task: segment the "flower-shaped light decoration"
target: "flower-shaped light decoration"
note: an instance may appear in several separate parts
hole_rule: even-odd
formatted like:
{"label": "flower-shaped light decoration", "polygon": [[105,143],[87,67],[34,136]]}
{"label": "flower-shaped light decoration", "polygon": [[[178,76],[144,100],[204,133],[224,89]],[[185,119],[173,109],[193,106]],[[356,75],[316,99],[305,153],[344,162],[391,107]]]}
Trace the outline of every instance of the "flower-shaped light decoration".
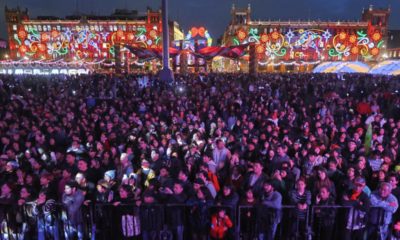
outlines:
{"label": "flower-shaped light decoration", "polygon": [[246,31],[245,31],[242,29],[240,29],[237,34],[238,39],[241,41],[243,41],[247,36]]}
{"label": "flower-shaped light decoration", "polygon": [[345,32],[341,32],[340,34],[339,32],[339,39],[343,41],[344,40],[346,39],[347,35]]}
{"label": "flower-shaped light decoration", "polygon": [[357,39],[357,36],[352,34],[351,36],[350,34],[349,41],[349,42],[353,44],[356,43]]}
{"label": "flower-shaped light decoration", "polygon": [[379,49],[377,48],[373,48],[371,51],[371,55],[376,56],[379,54]]}
{"label": "flower-shaped light decoration", "polygon": [[375,32],[372,36],[372,38],[375,42],[379,41],[382,37],[382,36],[379,32]]}

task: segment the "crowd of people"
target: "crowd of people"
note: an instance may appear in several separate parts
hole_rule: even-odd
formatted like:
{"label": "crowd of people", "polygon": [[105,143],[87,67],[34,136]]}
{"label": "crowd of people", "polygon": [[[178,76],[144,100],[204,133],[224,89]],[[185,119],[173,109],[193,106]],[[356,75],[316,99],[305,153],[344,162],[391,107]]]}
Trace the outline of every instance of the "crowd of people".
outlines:
{"label": "crowd of people", "polygon": [[[236,223],[240,221],[240,232],[243,239],[274,239],[279,225],[283,228],[287,239],[308,239],[311,227],[315,239],[332,239],[338,223],[334,220],[343,217],[340,237],[344,239],[384,239],[400,237],[400,214],[397,210],[400,196],[399,176],[400,172],[399,142],[400,138],[400,80],[395,77],[363,75],[309,74],[266,74],[255,77],[237,74],[178,75],[172,85],[163,84],[155,77],[94,75],[83,76],[2,76],[0,83],[0,207],[1,239],[58,239],[60,235],[67,239],[85,239],[84,223],[86,216],[82,208],[104,204],[119,216],[112,234],[117,234],[119,239],[157,239],[165,231],[162,219],[166,219],[172,239],[232,239]],[[97,227],[91,232],[92,240],[104,230],[99,226],[107,226],[110,213],[96,207],[93,221]],[[171,204],[167,211],[157,211],[157,206]],[[341,206],[347,209],[342,217],[334,206]],[[309,216],[311,207],[316,220],[310,225]],[[280,220],[288,213],[292,220],[286,223]],[[292,206],[292,211],[284,211],[283,206]],[[251,206],[241,210],[239,215],[238,206]],[[59,217],[57,209],[60,205],[63,210]],[[216,210],[210,212],[208,208],[216,206]]]}

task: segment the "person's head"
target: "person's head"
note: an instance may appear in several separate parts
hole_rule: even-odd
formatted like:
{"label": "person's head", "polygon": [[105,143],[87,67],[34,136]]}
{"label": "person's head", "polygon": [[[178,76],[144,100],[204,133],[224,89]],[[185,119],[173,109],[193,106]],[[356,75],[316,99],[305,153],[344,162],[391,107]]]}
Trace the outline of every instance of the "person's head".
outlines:
{"label": "person's head", "polygon": [[223,149],[225,146],[224,142],[222,141],[224,140],[219,139],[217,140],[216,141],[216,145],[219,150]]}
{"label": "person's head", "polygon": [[384,182],[382,184],[381,182],[379,189],[379,193],[380,197],[385,199],[386,198],[391,194],[392,188],[390,183]]}
{"label": "person's head", "polygon": [[155,202],[155,200],[154,195],[150,193],[146,193],[144,196],[143,201],[144,199],[144,203],[149,204],[151,204]]}
{"label": "person's head", "polygon": [[274,187],[271,181],[269,180],[265,182],[264,182],[263,186],[265,193],[269,194],[273,192],[274,191]]}
{"label": "person's head", "polygon": [[3,195],[3,196],[11,194],[12,192],[13,187],[11,183],[4,183],[1,187],[1,195]]}
{"label": "person's head", "polygon": [[335,159],[331,159],[328,164],[329,170],[334,171],[338,170],[337,169],[337,161]]}
{"label": "person's head", "polygon": [[88,166],[87,162],[83,159],[80,159],[78,162],[77,169],[78,167],[78,170],[82,172],[86,172],[88,170]]}
{"label": "person's head", "polygon": [[86,178],[84,174],[80,172],[78,173],[77,173],[75,177],[75,181],[80,185],[86,183]]}
{"label": "person's head", "polygon": [[72,172],[70,168],[67,168],[63,170],[62,175],[63,178],[66,179],[70,178],[72,176]]}
{"label": "person's head", "polygon": [[182,193],[184,189],[183,186],[182,182],[175,182],[173,189],[174,194],[178,195]]}
{"label": "person's head", "polygon": [[224,209],[219,209],[218,213],[218,217],[223,219],[224,217],[225,219],[226,214],[226,210]]}
{"label": "person's head", "polygon": [[318,176],[318,179],[323,181],[324,180],[327,178],[327,174],[326,169],[322,168],[319,168],[317,172]]}
{"label": "person's head", "polygon": [[70,165],[74,165],[75,163],[75,154],[71,152],[69,153],[67,153],[66,158],[66,162]]}
{"label": "person's head", "polygon": [[126,185],[121,185],[119,189],[118,188],[120,198],[123,199],[127,199],[129,195],[130,191],[130,186]]}
{"label": "person's head", "polygon": [[232,193],[233,187],[234,186],[229,185],[225,185],[223,188],[223,194],[224,196],[228,196]]}
{"label": "person's head", "polygon": [[259,162],[255,162],[254,165],[254,172],[256,175],[260,175],[261,174],[263,170],[263,166],[261,162],[257,161]]}
{"label": "person's head", "polygon": [[330,195],[330,192],[328,188],[329,187],[323,186],[319,189],[319,195],[321,199],[321,200],[325,200],[329,199]]}
{"label": "person's head", "polygon": [[189,175],[188,171],[184,170],[182,170],[179,172],[178,179],[182,181],[186,181],[188,178],[188,173]]}
{"label": "person's head", "polygon": [[254,197],[254,193],[252,188],[250,188],[246,190],[246,198],[249,199],[253,199]]}
{"label": "person's head", "polygon": [[46,174],[42,174],[40,178],[40,185],[42,186],[46,186],[50,183],[52,179],[52,175],[49,173],[44,173]]}
{"label": "person's head", "polygon": [[203,186],[204,186],[204,181],[200,178],[198,178],[194,180],[193,189],[197,191],[199,189]]}
{"label": "person's head", "polygon": [[393,189],[397,187],[398,183],[398,178],[397,174],[391,174],[388,178],[388,182],[391,184],[392,188]]}
{"label": "person's head", "polygon": [[304,192],[306,188],[306,182],[304,178],[299,178],[299,180],[297,180],[296,185],[296,190],[300,192]]}
{"label": "person's head", "polygon": [[355,191],[358,192],[362,192],[365,186],[366,186],[366,182],[364,178],[362,177],[357,177],[357,179],[356,177],[354,181]]}
{"label": "person's head", "polygon": [[64,190],[64,193],[67,195],[71,195],[75,193],[77,188],[77,183],[74,181],[68,181],[70,182],[66,183]]}
{"label": "person's head", "polygon": [[23,199],[28,199],[31,195],[31,191],[26,187],[22,187],[20,190],[20,198]]}
{"label": "person's head", "polygon": [[353,167],[349,167],[347,171],[347,176],[351,179],[355,177],[355,169]]}

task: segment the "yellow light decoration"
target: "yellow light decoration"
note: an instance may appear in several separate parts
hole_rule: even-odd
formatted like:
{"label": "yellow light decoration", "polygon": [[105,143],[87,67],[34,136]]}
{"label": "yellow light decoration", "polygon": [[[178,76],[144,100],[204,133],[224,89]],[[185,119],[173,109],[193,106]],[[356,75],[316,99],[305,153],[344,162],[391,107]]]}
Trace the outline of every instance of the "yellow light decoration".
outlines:
{"label": "yellow light decoration", "polygon": [[23,30],[20,30],[18,33],[18,35],[19,39],[23,40],[27,37],[27,33]]}
{"label": "yellow light decoration", "polygon": [[155,39],[157,36],[157,32],[155,30],[151,30],[149,34],[151,38]]}
{"label": "yellow light decoration", "polygon": [[46,45],[44,44],[38,44],[38,47],[39,51],[44,52],[46,49]]}
{"label": "yellow light decoration", "polygon": [[355,44],[357,40],[357,36],[353,35],[350,35],[349,40],[349,42],[353,44],[354,42]]}
{"label": "yellow light decoration", "polygon": [[345,40],[347,36],[348,35],[344,32],[341,32],[339,35],[339,39],[341,40]]}
{"label": "yellow light decoration", "polygon": [[42,33],[41,38],[42,42],[44,42],[48,41],[50,37],[49,38],[49,34],[45,33]]}
{"label": "yellow light decoration", "polygon": [[374,48],[371,50],[371,54],[374,56],[377,56],[379,53],[379,49],[378,48]]}
{"label": "yellow light decoration", "polygon": [[118,30],[117,32],[117,36],[118,38],[122,38],[124,36],[124,32],[122,30]]}
{"label": "yellow light decoration", "polygon": [[51,33],[52,38],[57,38],[59,34],[60,33],[56,30],[53,30]]}
{"label": "yellow light decoration", "polygon": [[280,34],[279,33],[275,31],[275,33],[274,31],[271,35],[272,39],[276,40],[277,39],[279,38]]}
{"label": "yellow light decoration", "polygon": [[247,36],[246,32],[242,29],[240,29],[237,34],[239,40],[242,41],[247,37]]}
{"label": "yellow light decoration", "polygon": [[356,46],[351,49],[351,53],[354,55],[357,55],[359,52],[358,46],[357,48]]}
{"label": "yellow light decoration", "polygon": [[256,48],[256,52],[259,54],[263,54],[265,51],[264,46],[262,45],[258,45]]}
{"label": "yellow light decoration", "polygon": [[265,33],[261,35],[261,42],[266,43],[267,42],[269,38],[267,34],[266,35]]}
{"label": "yellow light decoration", "polygon": [[289,47],[290,43],[289,45],[289,42],[285,41],[283,44],[284,47]]}
{"label": "yellow light decoration", "polygon": [[132,33],[128,33],[127,37],[129,41],[130,39],[130,41],[134,40],[134,34]]}
{"label": "yellow light decoration", "polygon": [[38,48],[36,45],[32,44],[30,46],[30,51],[33,52],[37,52]]}
{"label": "yellow light decoration", "polygon": [[379,41],[382,37],[382,36],[379,32],[375,32],[372,36],[372,39],[375,41]]}
{"label": "yellow light decoration", "polygon": [[27,47],[24,45],[23,45],[19,47],[19,52],[23,54],[24,53],[27,51]]}

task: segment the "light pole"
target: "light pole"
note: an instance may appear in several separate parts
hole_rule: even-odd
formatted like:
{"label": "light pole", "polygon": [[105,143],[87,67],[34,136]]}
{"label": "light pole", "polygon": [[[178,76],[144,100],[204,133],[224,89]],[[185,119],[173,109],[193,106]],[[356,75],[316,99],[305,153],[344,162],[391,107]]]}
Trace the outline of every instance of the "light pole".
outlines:
{"label": "light pole", "polygon": [[162,58],[163,62],[163,69],[159,72],[159,76],[160,80],[164,82],[169,84],[173,82],[174,78],[173,73],[169,66],[169,34],[168,13],[168,1],[166,0],[162,0],[162,22],[163,42],[163,54]]}

